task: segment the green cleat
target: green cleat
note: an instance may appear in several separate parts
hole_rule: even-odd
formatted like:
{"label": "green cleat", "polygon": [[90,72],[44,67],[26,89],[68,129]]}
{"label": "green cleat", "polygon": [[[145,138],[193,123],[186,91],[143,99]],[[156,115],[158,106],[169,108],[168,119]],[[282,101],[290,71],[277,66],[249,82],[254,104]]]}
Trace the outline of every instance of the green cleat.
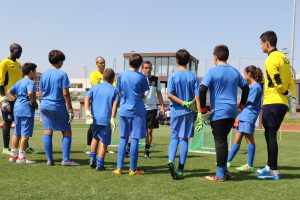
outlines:
{"label": "green cleat", "polygon": [[247,164],[246,164],[244,165],[243,165],[239,167],[236,168],[236,170],[241,171],[254,171],[255,169],[253,165],[252,167]]}
{"label": "green cleat", "polygon": [[175,176],[172,178],[175,180],[181,180],[185,178],[184,173],[180,171],[177,170],[175,173]]}

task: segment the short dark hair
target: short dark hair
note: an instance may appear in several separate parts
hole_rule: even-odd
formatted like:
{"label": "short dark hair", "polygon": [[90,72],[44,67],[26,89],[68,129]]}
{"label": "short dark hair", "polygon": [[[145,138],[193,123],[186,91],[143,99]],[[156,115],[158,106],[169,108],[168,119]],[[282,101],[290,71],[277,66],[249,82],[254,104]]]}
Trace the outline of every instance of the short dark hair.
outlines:
{"label": "short dark hair", "polygon": [[139,54],[132,54],[130,57],[129,61],[129,65],[134,68],[137,69],[140,67],[143,62],[143,59],[141,55]]}
{"label": "short dark hair", "polygon": [[111,84],[114,80],[115,76],[115,72],[110,68],[106,68],[103,73],[103,78],[104,80],[110,82]]}
{"label": "short dark hair", "polygon": [[61,61],[64,61],[65,60],[65,56],[63,52],[59,50],[53,50],[49,52],[49,57],[48,55],[49,61],[52,65],[57,64]]}
{"label": "short dark hair", "polygon": [[276,47],[277,43],[277,36],[275,32],[273,31],[268,31],[264,32],[263,34],[261,34],[260,38],[262,42],[264,42],[269,41],[270,45],[274,47]]}
{"label": "short dark hair", "polygon": [[143,64],[147,64],[151,66],[152,68],[152,63],[149,61],[147,60],[142,63],[142,67],[145,65]]}
{"label": "short dark hair", "polygon": [[177,51],[176,54],[176,58],[179,65],[181,65],[185,66],[189,63],[190,59],[190,57],[191,57],[189,52],[185,49],[181,49]]}
{"label": "short dark hair", "polygon": [[10,46],[10,52],[12,52],[16,50],[18,51],[22,51],[22,47],[18,44],[16,43],[12,43]]}
{"label": "short dark hair", "polygon": [[22,66],[22,69],[23,75],[29,75],[30,72],[35,72],[37,67],[37,65],[33,63],[27,62],[28,63],[24,63]]}
{"label": "short dark hair", "polygon": [[217,60],[223,61],[227,61],[229,57],[229,50],[227,46],[225,45],[217,45],[214,49],[213,55],[214,55],[219,59]]}

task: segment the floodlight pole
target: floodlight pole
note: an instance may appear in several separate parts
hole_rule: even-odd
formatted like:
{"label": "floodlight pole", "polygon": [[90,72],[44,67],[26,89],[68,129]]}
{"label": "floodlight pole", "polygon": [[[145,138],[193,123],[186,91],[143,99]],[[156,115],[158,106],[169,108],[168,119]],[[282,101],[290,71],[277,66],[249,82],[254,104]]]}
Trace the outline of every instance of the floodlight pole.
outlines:
{"label": "floodlight pole", "polygon": [[293,0],[293,13],[292,28],[291,43],[291,65],[294,71],[294,51],[295,35],[295,31],[296,15],[296,0]]}

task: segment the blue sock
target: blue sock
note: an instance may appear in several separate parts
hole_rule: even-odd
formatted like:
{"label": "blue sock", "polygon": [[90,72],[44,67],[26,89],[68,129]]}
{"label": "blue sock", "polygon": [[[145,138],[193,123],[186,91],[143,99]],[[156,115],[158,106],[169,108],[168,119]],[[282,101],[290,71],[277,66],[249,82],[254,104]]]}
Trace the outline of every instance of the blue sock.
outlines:
{"label": "blue sock", "polygon": [[184,165],[185,164],[188,152],[188,139],[186,138],[181,138],[180,141],[180,150],[179,165],[180,166],[182,166],[178,168],[180,169],[178,170],[183,171]]}
{"label": "blue sock", "polygon": [[131,138],[130,141],[131,141],[130,152],[130,170],[135,171],[136,171],[137,167],[138,157],[139,143],[139,139],[135,138]]}
{"label": "blue sock", "polygon": [[53,149],[52,144],[52,135],[44,134],[43,138],[44,148],[45,153],[48,161],[53,161],[53,152],[52,147]]}
{"label": "blue sock", "polygon": [[240,144],[233,144],[231,148],[230,153],[228,157],[227,162],[231,162],[235,156],[238,151],[240,147]]}
{"label": "blue sock", "polygon": [[124,159],[125,158],[126,148],[128,140],[128,138],[122,138],[121,136],[118,149],[117,167],[117,169],[121,169],[122,171]]}
{"label": "blue sock", "polygon": [[220,179],[224,177],[225,176],[226,166],[221,166],[223,167],[217,167],[216,176],[217,179]]}
{"label": "blue sock", "polygon": [[63,157],[63,161],[68,162],[66,161],[70,161],[70,157],[71,143],[71,137],[69,136],[63,136],[62,141],[62,149]]}
{"label": "blue sock", "polygon": [[103,166],[104,166],[104,158],[100,157],[98,157],[97,161],[97,165],[98,167]]}
{"label": "blue sock", "polygon": [[96,161],[96,152],[92,152],[91,150],[90,155],[90,160],[92,161]]}
{"label": "blue sock", "polygon": [[175,157],[176,155],[179,142],[179,138],[171,138],[171,140],[169,146],[169,162],[173,162],[174,164],[175,160]]}
{"label": "blue sock", "polygon": [[254,158],[255,154],[255,150],[256,148],[255,143],[251,144],[248,144],[248,158],[247,162],[250,167],[254,166],[253,165]]}

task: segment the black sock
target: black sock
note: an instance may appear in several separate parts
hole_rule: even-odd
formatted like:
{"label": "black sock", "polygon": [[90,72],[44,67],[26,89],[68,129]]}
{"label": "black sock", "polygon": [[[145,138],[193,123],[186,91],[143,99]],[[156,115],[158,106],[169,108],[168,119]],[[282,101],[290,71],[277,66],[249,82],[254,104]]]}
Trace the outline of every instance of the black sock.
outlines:
{"label": "black sock", "polygon": [[179,164],[178,167],[178,171],[179,169],[182,173],[184,170],[184,164]]}
{"label": "black sock", "polygon": [[150,150],[151,144],[146,144],[145,147],[145,152],[149,152]]}

